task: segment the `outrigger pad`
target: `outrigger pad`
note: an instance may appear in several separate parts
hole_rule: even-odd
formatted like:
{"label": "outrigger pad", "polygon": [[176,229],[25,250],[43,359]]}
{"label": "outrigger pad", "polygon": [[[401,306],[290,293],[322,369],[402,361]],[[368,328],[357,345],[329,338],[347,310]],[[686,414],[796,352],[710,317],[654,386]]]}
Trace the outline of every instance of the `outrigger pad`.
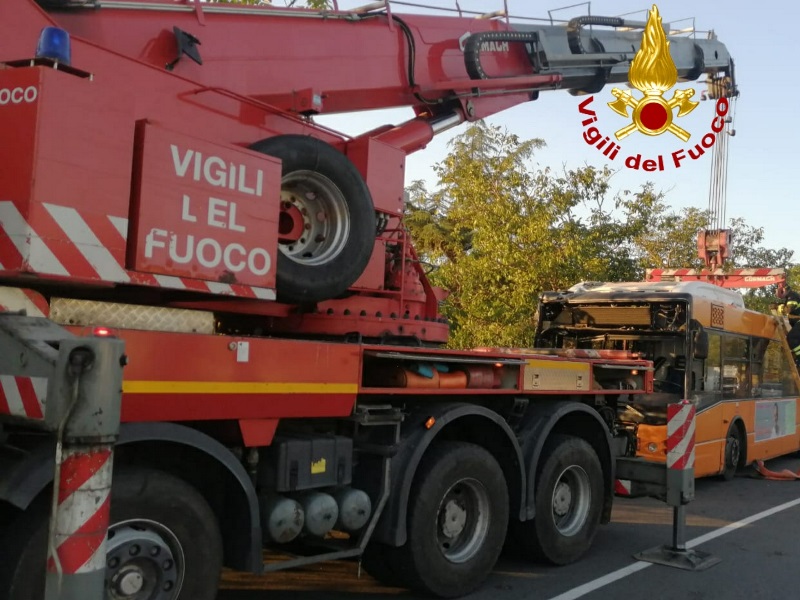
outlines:
{"label": "outrigger pad", "polygon": [[676,549],[670,546],[661,546],[649,549],[633,555],[638,560],[687,570],[698,571],[705,570],[721,562],[721,558],[712,555],[706,552],[689,549]]}

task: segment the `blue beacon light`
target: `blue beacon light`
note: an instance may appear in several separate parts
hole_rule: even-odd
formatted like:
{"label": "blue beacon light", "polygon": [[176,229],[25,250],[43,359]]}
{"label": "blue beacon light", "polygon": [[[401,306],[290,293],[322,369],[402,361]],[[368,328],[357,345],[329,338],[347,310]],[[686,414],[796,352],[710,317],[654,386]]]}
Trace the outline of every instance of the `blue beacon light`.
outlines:
{"label": "blue beacon light", "polygon": [[42,31],[40,35],[36,51],[36,58],[47,58],[69,66],[71,61],[70,37],[68,32],[63,29],[55,27],[45,27]]}

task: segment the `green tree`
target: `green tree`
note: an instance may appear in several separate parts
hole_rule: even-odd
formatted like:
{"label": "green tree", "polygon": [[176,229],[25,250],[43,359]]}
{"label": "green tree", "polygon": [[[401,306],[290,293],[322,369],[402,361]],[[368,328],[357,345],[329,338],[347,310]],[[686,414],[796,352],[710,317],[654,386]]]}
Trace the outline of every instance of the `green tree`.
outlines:
{"label": "green tree", "polygon": [[478,123],[451,142],[451,152],[435,168],[439,187],[431,194],[420,181],[410,187],[405,219],[422,259],[435,267],[431,280],[452,292],[443,310],[454,325],[451,344],[459,347],[483,345],[528,345],[532,342],[537,296],[542,290],[564,288],[586,279],[630,278],[635,272],[635,262],[629,258],[626,239],[610,213],[614,206],[606,207],[611,170],[588,167],[565,171],[557,177],[550,169],[536,170],[530,166],[535,151],[545,145],[541,140],[523,140],[500,128]]}
{"label": "green tree", "polygon": [[690,268],[699,268],[703,265],[697,255],[697,235],[699,230],[705,227],[708,221],[707,213],[691,206],[682,213],[677,213],[666,204],[663,193],[654,191],[652,183],[647,183],[637,193],[623,192],[624,199],[619,203],[626,217],[624,233],[630,241],[631,246],[630,250],[637,264],[637,278],[642,278],[645,274],[646,269],[683,267]]}
{"label": "green tree", "polygon": [[521,332],[529,327],[532,309],[530,277],[519,261],[526,258],[525,250],[543,242],[545,236],[530,225],[540,223],[539,218],[525,218],[541,211],[541,207],[529,202],[535,182],[525,163],[542,144],[540,140],[521,141],[515,136],[480,123],[452,141],[450,154],[434,168],[439,178],[439,189],[430,195],[420,181],[410,188],[407,224],[424,259],[438,267],[432,275],[433,282],[450,290],[452,294],[445,310],[455,325],[452,345],[506,344],[525,335]]}
{"label": "green tree", "polygon": [[[703,267],[697,255],[697,233],[708,225],[708,213],[693,207],[677,212],[669,207],[663,194],[648,183],[637,190],[611,194],[610,179],[613,174],[608,168],[581,167],[556,174],[550,169],[534,169],[532,163],[535,151],[544,147],[543,140],[523,140],[505,130],[479,122],[451,141],[449,154],[433,168],[438,178],[437,188],[430,192],[420,180],[408,187],[405,221],[422,261],[429,263],[432,283],[452,291],[443,309],[452,324],[452,347],[491,346],[526,346],[532,343],[537,298],[542,291],[567,288],[581,281],[608,281],[643,280],[647,268]],[[788,267],[793,253],[787,249],[771,250],[762,246],[764,231],[749,226],[740,219],[733,219],[733,267]],[[767,311],[775,290],[751,290],[745,296],[749,306]]]}

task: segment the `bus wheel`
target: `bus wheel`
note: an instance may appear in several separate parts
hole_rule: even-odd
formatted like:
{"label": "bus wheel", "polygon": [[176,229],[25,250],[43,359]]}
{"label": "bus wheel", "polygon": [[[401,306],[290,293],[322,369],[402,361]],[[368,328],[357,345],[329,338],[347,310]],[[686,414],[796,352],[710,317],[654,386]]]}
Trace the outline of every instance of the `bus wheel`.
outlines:
{"label": "bus wheel", "polygon": [[430,450],[416,476],[408,513],[408,539],[406,544],[397,550],[396,572],[404,586],[420,592],[444,598],[460,597],[473,591],[481,585],[494,566],[502,550],[508,522],[509,506],[507,485],[499,463],[487,450],[474,444],[459,442],[443,442]]}
{"label": "bus wheel", "polygon": [[520,523],[514,530],[519,545],[535,557],[557,565],[567,564],[575,561],[589,549],[599,524],[603,501],[603,481],[601,464],[593,448],[585,441],[577,437],[565,435],[554,435],[545,445],[537,477],[535,492],[535,520]]}
{"label": "bus wheel", "polygon": [[741,432],[737,424],[732,423],[727,435],[725,449],[725,460],[724,469],[721,475],[722,479],[726,481],[731,481],[742,464],[745,450],[743,446],[743,441]]}

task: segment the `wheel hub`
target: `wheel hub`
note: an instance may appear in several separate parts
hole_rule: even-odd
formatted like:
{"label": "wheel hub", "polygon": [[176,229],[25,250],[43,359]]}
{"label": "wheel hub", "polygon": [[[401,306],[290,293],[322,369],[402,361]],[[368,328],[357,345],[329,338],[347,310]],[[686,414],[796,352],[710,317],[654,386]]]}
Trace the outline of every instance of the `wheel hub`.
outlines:
{"label": "wheel hub", "polygon": [[120,571],[120,575],[117,579],[117,586],[118,590],[122,595],[129,596],[133,596],[141,590],[144,584],[144,576],[141,570],[138,567],[132,566]]}
{"label": "wheel hub", "polygon": [[453,500],[446,504],[443,517],[442,528],[442,533],[448,538],[454,538],[461,534],[465,527],[467,519],[467,513],[465,509]]}
{"label": "wheel hub", "polygon": [[555,526],[562,535],[567,537],[576,535],[584,525],[589,515],[592,499],[591,487],[587,473],[583,468],[577,465],[571,465],[564,470],[559,477],[553,491],[551,503],[552,507],[552,514]]}
{"label": "wheel hub", "polygon": [[569,485],[562,481],[556,487],[554,494],[553,510],[556,515],[561,516],[565,515],[569,510],[572,500],[572,491]]}
{"label": "wheel hub", "polygon": [[288,245],[298,242],[302,237],[304,232],[310,228],[310,225],[305,222],[305,218],[302,212],[297,206],[300,203],[289,194],[283,192],[282,196],[281,209],[279,215],[279,242]]}
{"label": "wheel hub", "polygon": [[350,216],[346,199],[333,182],[321,174],[311,171],[295,171],[283,178],[281,194],[281,212],[279,226],[279,250],[293,262],[305,265],[318,265],[327,264],[342,252],[350,235]]}
{"label": "wheel hub", "polygon": [[740,444],[738,438],[729,438],[729,448],[730,466],[737,466],[739,462],[740,454]]}
{"label": "wheel hub", "polygon": [[107,545],[106,586],[110,600],[174,600],[178,595],[182,586],[183,572],[183,554],[176,537],[170,530],[160,524],[149,521],[128,521],[112,525],[109,529]]}
{"label": "wheel hub", "polygon": [[441,501],[438,514],[437,533],[440,551],[450,563],[464,563],[476,555],[484,543],[490,520],[489,493],[480,481],[470,479],[464,479],[451,486]]}

